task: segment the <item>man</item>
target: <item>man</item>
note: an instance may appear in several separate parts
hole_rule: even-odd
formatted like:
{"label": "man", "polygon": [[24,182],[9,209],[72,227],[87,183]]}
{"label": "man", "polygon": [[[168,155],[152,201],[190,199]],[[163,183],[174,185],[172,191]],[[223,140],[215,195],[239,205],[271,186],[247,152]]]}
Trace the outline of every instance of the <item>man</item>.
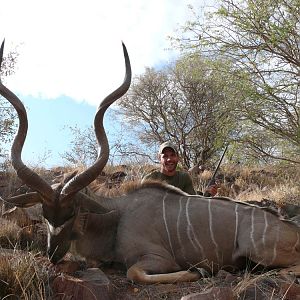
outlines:
{"label": "man", "polygon": [[144,177],[142,181],[149,180],[160,180],[165,182],[176,187],[189,194],[196,194],[193,185],[190,175],[186,172],[176,170],[179,159],[178,152],[175,146],[170,142],[165,142],[160,145],[158,156],[161,166],[159,171],[157,170],[152,172]]}

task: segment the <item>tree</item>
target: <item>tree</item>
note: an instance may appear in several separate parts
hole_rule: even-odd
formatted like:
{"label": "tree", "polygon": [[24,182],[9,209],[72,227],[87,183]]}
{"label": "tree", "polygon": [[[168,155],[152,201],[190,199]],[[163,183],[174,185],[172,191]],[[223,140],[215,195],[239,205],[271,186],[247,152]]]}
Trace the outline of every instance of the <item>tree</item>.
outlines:
{"label": "tree", "polygon": [[[7,157],[7,150],[5,145],[12,140],[13,135],[16,130],[16,123],[15,125],[16,116],[15,111],[8,101],[0,97],[0,133],[1,131],[0,140],[1,145],[0,150],[0,161],[4,161]],[[13,74],[18,54],[14,51],[9,53],[6,57],[3,57],[2,66],[1,64],[0,74],[2,79],[7,76]]]}
{"label": "tree", "polygon": [[98,152],[97,143],[93,128],[92,126],[82,129],[77,126],[69,126],[68,129],[73,137],[71,144],[71,150],[66,152],[61,155],[66,161],[72,165],[78,166],[82,166],[86,167],[94,162],[97,158]]}
{"label": "tree", "polygon": [[[73,166],[80,166],[87,167],[93,164],[97,158],[98,154],[98,146],[95,135],[93,126],[87,127],[82,129],[77,126],[71,126],[67,128],[73,137],[71,144],[71,150],[63,153],[61,157]],[[110,141],[110,152],[109,163],[110,165],[119,164],[129,164],[149,162],[150,158],[149,156],[144,154],[142,150],[133,142],[127,139],[126,134],[123,134],[124,129],[122,126],[117,130],[113,129],[112,131],[117,132],[117,134],[108,132],[108,137]],[[111,112],[107,114],[114,118],[115,123],[117,116]]]}
{"label": "tree", "polygon": [[204,58],[197,54],[191,54],[182,57],[175,63],[169,65],[158,71],[153,69],[147,68],[144,74],[135,78],[129,91],[120,103],[120,111],[130,126],[131,130],[135,131],[139,139],[146,147],[151,149],[166,140],[172,140],[178,147],[184,168],[189,168],[193,164],[205,164],[223,149],[225,144],[236,134],[238,117],[234,114],[234,105],[236,100],[235,89],[236,84],[231,81],[231,75],[226,78],[232,83],[231,87],[226,84],[221,70],[230,68],[230,64],[221,60],[215,61]]}
{"label": "tree", "polygon": [[[256,87],[242,91],[243,105],[240,106],[240,112],[244,118],[248,120],[263,132],[268,132],[269,141],[274,138],[281,145],[280,149],[270,151],[259,142],[263,136],[251,136],[251,142],[247,144],[254,150],[260,148],[262,155],[268,155],[276,159],[288,159],[300,164],[300,104],[299,99],[300,45],[300,0],[221,0],[221,6],[203,22],[195,15],[195,19],[187,23],[184,28],[182,37],[177,39],[177,46],[187,50],[193,49],[212,57],[221,57],[231,61],[236,70],[242,70],[244,74],[248,74],[249,86]],[[250,139],[242,139],[243,143]],[[282,147],[287,150],[282,153]]]}

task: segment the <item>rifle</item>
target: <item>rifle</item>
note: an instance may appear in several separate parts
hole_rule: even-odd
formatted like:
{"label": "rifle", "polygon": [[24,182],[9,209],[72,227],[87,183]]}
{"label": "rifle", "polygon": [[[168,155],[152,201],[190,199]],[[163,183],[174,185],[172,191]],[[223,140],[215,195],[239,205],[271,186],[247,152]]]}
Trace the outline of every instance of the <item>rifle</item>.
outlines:
{"label": "rifle", "polygon": [[[215,182],[215,178],[217,173],[219,169],[226,152],[228,148],[228,145],[226,145],[226,146],[221,157],[215,170],[212,177],[209,182],[205,190]],[[205,196],[207,197],[211,195],[206,191],[204,193],[204,197]]]}

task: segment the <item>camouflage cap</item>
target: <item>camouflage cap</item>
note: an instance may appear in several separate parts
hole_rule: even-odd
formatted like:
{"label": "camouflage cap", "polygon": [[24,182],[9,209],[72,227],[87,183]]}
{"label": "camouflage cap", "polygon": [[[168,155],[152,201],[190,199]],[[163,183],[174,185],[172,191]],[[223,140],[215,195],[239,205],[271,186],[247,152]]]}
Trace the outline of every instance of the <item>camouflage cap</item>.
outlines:
{"label": "camouflage cap", "polygon": [[171,148],[177,155],[178,153],[176,146],[174,146],[174,144],[169,141],[168,141],[166,142],[165,142],[160,145],[158,154],[162,154],[164,149],[167,148]]}

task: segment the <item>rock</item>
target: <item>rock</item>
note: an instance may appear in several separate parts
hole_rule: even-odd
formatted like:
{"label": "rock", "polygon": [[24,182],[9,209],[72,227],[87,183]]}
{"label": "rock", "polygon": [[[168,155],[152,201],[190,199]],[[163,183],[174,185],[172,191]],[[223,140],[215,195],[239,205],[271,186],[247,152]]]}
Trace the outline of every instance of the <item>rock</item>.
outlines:
{"label": "rock", "polygon": [[300,285],[295,283],[281,283],[280,286],[280,294],[282,295],[282,299],[289,300],[300,300]]}
{"label": "rock", "polygon": [[288,204],[283,205],[281,209],[281,213],[287,218],[292,218],[300,215],[300,206],[298,205],[291,204],[287,203]]}
{"label": "rock", "polygon": [[216,278],[217,278],[221,279],[226,285],[231,284],[232,284],[236,283],[239,279],[237,275],[231,274],[230,272],[223,270],[219,270],[216,276]]}
{"label": "rock", "polygon": [[250,285],[250,286],[246,288],[243,292],[239,293],[239,297],[240,299],[249,300],[257,299],[262,300],[268,300],[273,298],[270,298],[271,294],[272,293],[268,293],[268,292],[261,289],[258,286],[254,285]]}
{"label": "rock", "polygon": [[213,287],[208,290],[200,293],[195,293],[182,297],[181,300],[213,300],[211,299],[218,300],[235,300],[236,298],[234,295],[233,291],[228,287]]}
{"label": "rock", "polygon": [[271,299],[278,300],[276,299],[295,300],[300,300],[300,285],[294,282],[296,278],[284,276],[286,277],[268,277],[259,279],[254,283],[248,286],[243,292],[239,293],[239,298],[247,300],[254,299],[267,300]]}
{"label": "rock", "polygon": [[70,261],[65,260],[57,264],[53,265],[53,268],[57,274],[60,273],[62,273],[72,275],[76,272],[81,270],[86,269],[85,263],[81,261],[76,261],[68,260]]}
{"label": "rock", "polygon": [[112,286],[109,280],[103,272],[97,268],[90,268],[85,271],[81,271],[76,273],[76,277],[71,276],[62,274],[54,279],[52,284],[53,298],[51,299],[58,300],[62,299],[67,300],[102,300],[115,299]]}

